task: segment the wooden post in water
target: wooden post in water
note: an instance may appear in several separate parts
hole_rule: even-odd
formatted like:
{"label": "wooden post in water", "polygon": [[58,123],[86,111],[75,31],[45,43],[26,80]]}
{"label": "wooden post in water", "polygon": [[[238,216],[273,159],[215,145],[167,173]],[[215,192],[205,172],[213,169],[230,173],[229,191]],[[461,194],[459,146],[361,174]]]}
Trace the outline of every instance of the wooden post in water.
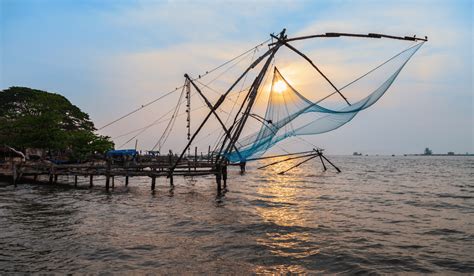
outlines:
{"label": "wooden post in water", "polygon": [[217,189],[218,194],[220,194],[222,189],[221,185],[222,175],[222,169],[220,165],[218,164],[217,163],[216,169],[217,169],[216,173],[216,177]]}
{"label": "wooden post in water", "polygon": [[196,171],[197,161],[197,147],[195,147],[194,162],[194,171]]}
{"label": "wooden post in water", "polygon": [[74,175],[74,187],[77,187],[78,181],[78,176],[76,175]]}
{"label": "wooden post in water", "polygon": [[156,177],[154,176],[150,177],[152,178],[151,186],[151,190],[154,191],[155,189],[156,181]]}
{"label": "wooden post in water", "polygon": [[114,189],[114,184],[115,180],[114,182],[115,179],[113,175],[111,176],[112,182],[112,189]]}
{"label": "wooden post in water", "polygon": [[227,165],[224,165],[222,171],[223,172],[222,175],[224,186],[224,190],[228,189],[227,188]]}
{"label": "wooden post in water", "polygon": [[155,189],[156,181],[156,177],[155,173],[156,169],[154,166],[152,169],[152,174],[151,179],[152,177],[151,190],[154,191]]}
{"label": "wooden post in water", "polygon": [[53,182],[53,166],[51,165],[49,173],[49,184],[52,184]]}
{"label": "wooden post in water", "polygon": [[209,144],[208,149],[208,155],[207,156],[208,162],[211,161],[210,150],[211,146]]}
{"label": "wooden post in water", "polygon": [[128,172],[129,168],[129,163],[128,158],[127,156],[127,161],[125,163],[125,168],[126,172],[125,177],[125,186],[128,187],[129,181],[129,170]]}
{"label": "wooden post in water", "polygon": [[169,158],[169,172],[170,186],[172,187],[174,186],[173,175],[173,171],[171,169],[173,165],[172,155],[170,151]]}
{"label": "wooden post in water", "polygon": [[239,164],[240,168],[240,172],[241,174],[245,173],[246,169],[246,163],[245,161],[241,161]]}
{"label": "wooden post in water", "polygon": [[319,156],[319,157],[324,169],[325,172],[327,169],[325,165],[324,161],[322,157],[322,153],[318,150],[317,152]]}
{"label": "wooden post in water", "polygon": [[110,179],[110,172],[111,164],[110,159],[107,160],[106,177],[106,189],[107,193],[109,191]]}
{"label": "wooden post in water", "polygon": [[57,184],[58,180],[58,174],[54,174],[54,183]]}
{"label": "wooden post in water", "polygon": [[323,160],[325,160],[334,167],[337,171],[337,172],[341,172],[342,171],[329,160],[323,155],[321,153],[321,157],[325,159]]}
{"label": "wooden post in water", "polygon": [[16,184],[17,176],[17,169],[16,165],[12,160],[12,185],[13,183],[14,187],[17,187],[17,182]]}
{"label": "wooden post in water", "polygon": [[93,176],[91,173],[89,177],[90,178],[89,180],[90,184],[89,182],[89,187],[92,188],[93,186]]}

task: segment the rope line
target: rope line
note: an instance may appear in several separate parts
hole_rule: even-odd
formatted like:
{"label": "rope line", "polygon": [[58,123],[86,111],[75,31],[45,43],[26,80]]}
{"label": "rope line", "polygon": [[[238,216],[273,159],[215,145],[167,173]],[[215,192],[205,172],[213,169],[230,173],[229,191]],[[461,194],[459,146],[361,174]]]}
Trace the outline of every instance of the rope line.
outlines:
{"label": "rope line", "polygon": [[[164,98],[172,94],[182,88],[184,86],[180,86],[151,101],[146,103],[126,114],[112,121],[97,129],[97,130],[101,130],[125,118],[130,116],[135,113]],[[192,80],[196,80],[206,76],[221,68],[226,65],[243,56],[249,53],[255,49],[263,45],[269,41],[271,40],[269,39],[268,39],[263,42],[257,45],[237,56],[210,70],[205,72],[204,74],[200,75]]]}

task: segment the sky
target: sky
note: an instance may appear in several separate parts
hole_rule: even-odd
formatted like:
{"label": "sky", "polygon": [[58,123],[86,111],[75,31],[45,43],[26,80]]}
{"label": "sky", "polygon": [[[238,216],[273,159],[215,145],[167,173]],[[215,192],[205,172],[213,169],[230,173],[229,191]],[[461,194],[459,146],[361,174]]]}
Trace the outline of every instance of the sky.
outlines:
{"label": "sky", "polygon": [[[428,36],[429,40],[413,57],[384,97],[372,107],[358,114],[351,122],[333,132],[303,137],[305,142],[298,140],[283,141],[279,146],[288,150],[306,150],[313,144],[326,149],[329,154],[350,154],[355,151],[370,154],[388,154],[421,153],[427,146],[436,153],[457,152],[474,152],[472,1],[209,1],[35,0],[0,0],[0,89],[16,86],[24,86],[61,94],[90,115],[97,128],[184,84],[183,73],[198,76],[266,40],[270,33],[278,33],[285,27],[289,37],[331,32],[382,33],[404,36],[409,35]],[[294,45],[309,55],[337,86],[341,86],[412,44],[392,40],[330,39],[299,42]],[[132,148],[138,138],[138,148],[145,150],[154,146],[166,127],[166,122],[154,125],[132,140],[135,133],[117,138],[123,134],[144,127],[157,120],[176,105],[180,94],[180,90],[123,120],[98,132],[113,137],[117,147]],[[320,77],[298,57],[282,51],[274,64],[302,94],[315,100],[331,91]],[[253,52],[211,85],[215,91],[205,90],[206,94],[213,102],[254,57]],[[172,149],[176,151],[185,144],[185,116],[180,116],[162,150]],[[207,145],[213,145],[219,131],[217,121],[211,120],[208,128],[197,140],[200,151],[207,151]],[[195,129],[205,113],[203,107],[193,114],[191,128]],[[267,94],[263,90],[254,112],[262,112]],[[223,108],[222,117],[234,106],[230,100]],[[202,100],[194,95],[192,107],[202,106]],[[259,127],[257,121],[249,124],[249,133]],[[266,48],[264,44],[254,54],[261,54]],[[211,74],[202,81],[209,81],[218,76]]]}

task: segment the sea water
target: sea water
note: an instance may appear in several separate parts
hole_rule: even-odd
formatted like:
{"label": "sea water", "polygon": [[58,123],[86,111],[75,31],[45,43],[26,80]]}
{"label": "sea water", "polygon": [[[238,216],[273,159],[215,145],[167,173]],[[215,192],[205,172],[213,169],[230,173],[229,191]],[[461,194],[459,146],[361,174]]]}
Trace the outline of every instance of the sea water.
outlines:
{"label": "sea water", "polygon": [[129,273],[179,274],[320,273],[451,273],[455,272],[474,273],[474,157],[392,157],[334,156],[330,159],[341,168],[342,173],[337,173],[330,166],[324,173],[318,158],[284,175],[276,174],[292,165],[287,163],[261,170],[256,169],[261,163],[251,163],[243,176],[236,170],[230,170],[228,191],[224,196],[216,197],[216,186],[214,177],[198,178],[175,178],[175,188],[171,190],[166,179],[158,179],[156,192],[150,192],[150,178],[132,178],[127,188],[123,179],[116,177],[114,190],[105,193],[104,180],[96,179],[94,188],[88,189],[88,178],[80,178],[79,188],[72,187],[73,178],[59,177],[60,182],[70,182],[65,185],[21,184],[16,188],[6,183],[0,183],[0,273],[20,272],[25,273],[49,272],[64,273]]}

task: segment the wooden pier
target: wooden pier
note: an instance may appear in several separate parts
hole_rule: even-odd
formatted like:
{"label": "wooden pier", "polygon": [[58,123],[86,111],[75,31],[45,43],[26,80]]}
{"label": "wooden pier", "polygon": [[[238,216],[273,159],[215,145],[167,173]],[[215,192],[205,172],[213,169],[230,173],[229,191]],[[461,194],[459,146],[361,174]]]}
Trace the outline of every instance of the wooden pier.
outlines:
{"label": "wooden pier", "polygon": [[217,192],[219,192],[227,187],[227,165],[221,166],[217,165],[213,162],[213,158],[204,158],[196,156],[190,157],[183,159],[176,165],[176,156],[161,156],[152,161],[135,161],[115,162],[111,159],[102,160],[91,163],[79,164],[55,164],[51,162],[43,161],[30,161],[12,162],[4,163],[0,168],[0,174],[4,179],[8,179],[12,184],[16,186],[19,180],[26,179],[37,181],[40,176],[46,177],[51,184],[58,183],[58,176],[72,176],[74,179],[74,186],[77,186],[79,176],[84,177],[89,177],[89,185],[91,188],[94,184],[94,178],[100,176],[105,177],[105,188],[108,192],[110,188],[114,186],[115,177],[123,177],[125,180],[125,185],[128,186],[130,178],[146,176],[150,178],[151,190],[155,191],[156,178],[163,177],[169,179],[170,186],[174,186],[174,176],[193,176],[216,175]]}

